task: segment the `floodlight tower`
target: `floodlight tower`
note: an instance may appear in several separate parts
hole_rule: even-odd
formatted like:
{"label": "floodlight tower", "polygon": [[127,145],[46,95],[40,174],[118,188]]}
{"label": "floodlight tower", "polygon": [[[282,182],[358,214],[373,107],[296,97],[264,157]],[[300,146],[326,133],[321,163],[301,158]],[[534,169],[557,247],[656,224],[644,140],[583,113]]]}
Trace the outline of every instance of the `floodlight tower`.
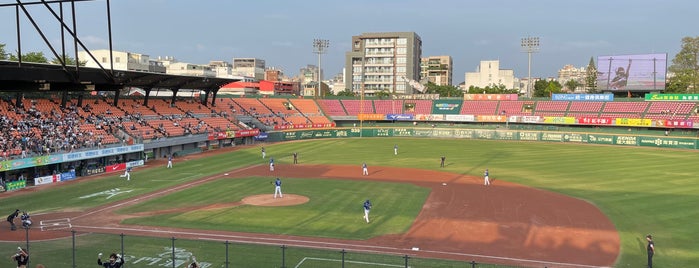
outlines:
{"label": "floodlight tower", "polygon": [[321,56],[325,53],[327,48],[329,47],[329,40],[325,39],[314,39],[313,41],[314,53],[318,54],[318,83],[317,88],[316,97],[319,97],[321,92],[322,77],[321,76]]}
{"label": "floodlight tower", "polygon": [[524,51],[528,53],[528,82],[527,86],[526,95],[528,98],[532,98],[531,83],[531,63],[532,53],[539,51],[539,37],[527,37],[521,39],[521,46]]}

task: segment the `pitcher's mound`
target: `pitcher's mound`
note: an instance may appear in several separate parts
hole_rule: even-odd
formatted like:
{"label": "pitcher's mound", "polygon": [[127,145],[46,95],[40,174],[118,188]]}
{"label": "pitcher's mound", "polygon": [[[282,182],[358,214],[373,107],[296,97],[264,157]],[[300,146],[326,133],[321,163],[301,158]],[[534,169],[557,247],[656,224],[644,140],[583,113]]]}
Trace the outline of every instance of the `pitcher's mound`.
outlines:
{"label": "pitcher's mound", "polygon": [[289,206],[303,204],[309,201],[309,198],[305,196],[290,194],[284,194],[283,198],[278,197],[276,198],[271,194],[265,194],[261,195],[255,195],[246,197],[242,199],[242,203],[251,205],[264,206]]}

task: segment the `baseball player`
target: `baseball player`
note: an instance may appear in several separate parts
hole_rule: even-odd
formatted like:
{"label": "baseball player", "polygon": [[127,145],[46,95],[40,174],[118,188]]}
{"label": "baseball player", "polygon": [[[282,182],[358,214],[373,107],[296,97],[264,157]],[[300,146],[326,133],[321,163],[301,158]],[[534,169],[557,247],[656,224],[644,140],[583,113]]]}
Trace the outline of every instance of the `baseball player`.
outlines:
{"label": "baseball player", "polygon": [[168,158],[167,168],[172,168],[172,164],[173,158],[171,153]]}
{"label": "baseball player", "polygon": [[298,164],[298,154],[299,153],[295,152],[293,154],[293,164]]}
{"label": "baseball player", "polygon": [[441,156],[440,160],[441,159],[440,167],[443,167],[441,168],[445,167],[445,156]]}
{"label": "baseball player", "polygon": [[32,224],[31,218],[29,214],[25,211],[24,211],[21,216],[22,227],[27,228],[29,228]]}
{"label": "baseball player", "polygon": [[364,202],[363,206],[364,210],[364,214],[363,218],[365,219],[368,224],[369,222],[369,213],[372,207],[372,205],[369,199],[368,199]]}
{"label": "baseball player", "polygon": [[266,156],[266,152],[264,147],[262,147],[261,150],[262,158],[264,159]]}
{"label": "baseball player", "polygon": [[489,177],[489,173],[488,169],[485,169],[484,176],[484,185],[490,185]]}
{"label": "baseball player", "polygon": [[12,255],[12,259],[17,262],[17,268],[26,268],[28,264],[29,260],[29,256],[26,250],[25,250],[18,246],[16,254]]}
{"label": "baseball player", "polygon": [[652,235],[648,234],[646,237],[646,239],[648,243],[646,248],[647,250],[647,266],[648,268],[652,268],[652,259],[654,255],[655,248],[654,247],[654,243],[652,237]]}
{"label": "baseball player", "polygon": [[126,168],[125,173],[119,176],[123,178],[124,177],[126,177],[128,182],[129,180],[130,182],[130,175],[131,167],[127,167],[129,168]]}
{"label": "baseball player", "polygon": [[367,164],[365,163],[363,163],[362,166],[362,175],[366,175],[367,176],[369,175],[368,170]]}
{"label": "baseball player", "polygon": [[106,268],[119,268],[123,266],[124,262],[124,261],[120,254],[112,253],[109,258],[109,262],[105,262],[103,263],[101,259],[103,253],[99,253],[98,256],[97,264]]}
{"label": "baseball player", "polygon": [[274,182],[275,188],[274,196],[275,200],[277,198],[277,194],[279,194],[279,197],[282,198],[283,198],[283,193],[282,195],[281,187],[282,183],[280,179],[279,180],[278,176]]}
{"label": "baseball player", "polygon": [[397,144],[394,144],[394,155],[397,155],[398,151],[398,147]]}
{"label": "baseball player", "polygon": [[269,165],[270,171],[274,171],[274,159],[272,156],[270,159]]}

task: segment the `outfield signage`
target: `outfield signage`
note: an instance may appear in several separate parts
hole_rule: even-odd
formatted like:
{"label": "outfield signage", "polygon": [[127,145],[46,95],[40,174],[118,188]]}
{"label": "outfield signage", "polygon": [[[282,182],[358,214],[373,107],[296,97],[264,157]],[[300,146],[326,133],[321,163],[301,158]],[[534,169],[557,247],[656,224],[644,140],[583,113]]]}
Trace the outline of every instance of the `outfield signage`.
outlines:
{"label": "outfield signage", "polygon": [[60,163],[69,162],[102,157],[144,151],[144,144],[136,144],[134,145],[101,149],[76,152],[60,154],[56,154],[41,156],[25,158],[13,160],[8,160],[0,162],[0,172],[9,170],[13,170]]}
{"label": "outfield signage", "polygon": [[461,100],[433,100],[432,114],[460,114],[463,101]]}
{"label": "outfield signage", "polygon": [[575,117],[554,117],[544,116],[543,123],[552,124],[562,124],[571,125],[576,123]]}
{"label": "outfield signage", "polygon": [[26,187],[26,180],[20,180],[18,181],[11,181],[6,183],[6,189],[7,191],[11,191],[21,189]]}
{"label": "outfield signage", "polygon": [[328,130],[274,132],[270,133],[270,141],[286,141],[319,138],[369,137],[416,137],[439,138],[477,139],[498,140],[529,141],[563,142],[633,146],[646,146],[672,148],[696,149],[698,140],[691,138],[679,138],[662,136],[650,137],[631,135],[622,135],[542,131],[525,131],[502,129],[462,129],[421,127],[409,128],[373,127],[369,128],[355,128]]}
{"label": "outfield signage", "polygon": [[552,94],[551,99],[554,101],[614,101],[614,94]]}
{"label": "outfield signage", "polygon": [[387,120],[398,121],[405,121],[403,120],[410,121],[414,119],[414,118],[412,114],[387,114],[386,117]]}
{"label": "outfield signage", "polygon": [[664,94],[649,93],[645,94],[645,101],[689,101],[694,102],[699,101],[699,94]]}
{"label": "outfield signage", "polygon": [[652,126],[653,119],[647,119],[627,118],[616,118],[615,121],[614,125],[621,126],[625,126],[644,127],[648,127]]}
{"label": "outfield signage", "polygon": [[464,94],[464,100],[469,101],[482,101],[486,100],[490,101],[511,100],[518,100],[518,94]]}
{"label": "outfield signage", "polygon": [[586,117],[576,117],[576,122],[577,124],[588,125],[610,125],[615,121],[611,118],[606,118]]}

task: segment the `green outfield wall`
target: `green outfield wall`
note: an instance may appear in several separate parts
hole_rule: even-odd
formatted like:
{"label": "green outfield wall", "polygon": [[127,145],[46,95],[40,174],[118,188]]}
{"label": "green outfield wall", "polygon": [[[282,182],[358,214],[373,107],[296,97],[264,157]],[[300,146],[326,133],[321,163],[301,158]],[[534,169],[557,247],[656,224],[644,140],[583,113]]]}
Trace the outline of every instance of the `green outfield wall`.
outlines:
{"label": "green outfield wall", "polygon": [[498,140],[556,142],[563,142],[597,144],[631,146],[685,149],[697,149],[697,138],[658,136],[632,135],[607,134],[576,132],[532,131],[513,130],[465,129],[421,128],[407,128],[365,127],[363,128],[343,128],[328,130],[289,130],[269,133],[268,140],[274,142],[326,138],[340,138],[381,137],[415,137],[471,139]]}

